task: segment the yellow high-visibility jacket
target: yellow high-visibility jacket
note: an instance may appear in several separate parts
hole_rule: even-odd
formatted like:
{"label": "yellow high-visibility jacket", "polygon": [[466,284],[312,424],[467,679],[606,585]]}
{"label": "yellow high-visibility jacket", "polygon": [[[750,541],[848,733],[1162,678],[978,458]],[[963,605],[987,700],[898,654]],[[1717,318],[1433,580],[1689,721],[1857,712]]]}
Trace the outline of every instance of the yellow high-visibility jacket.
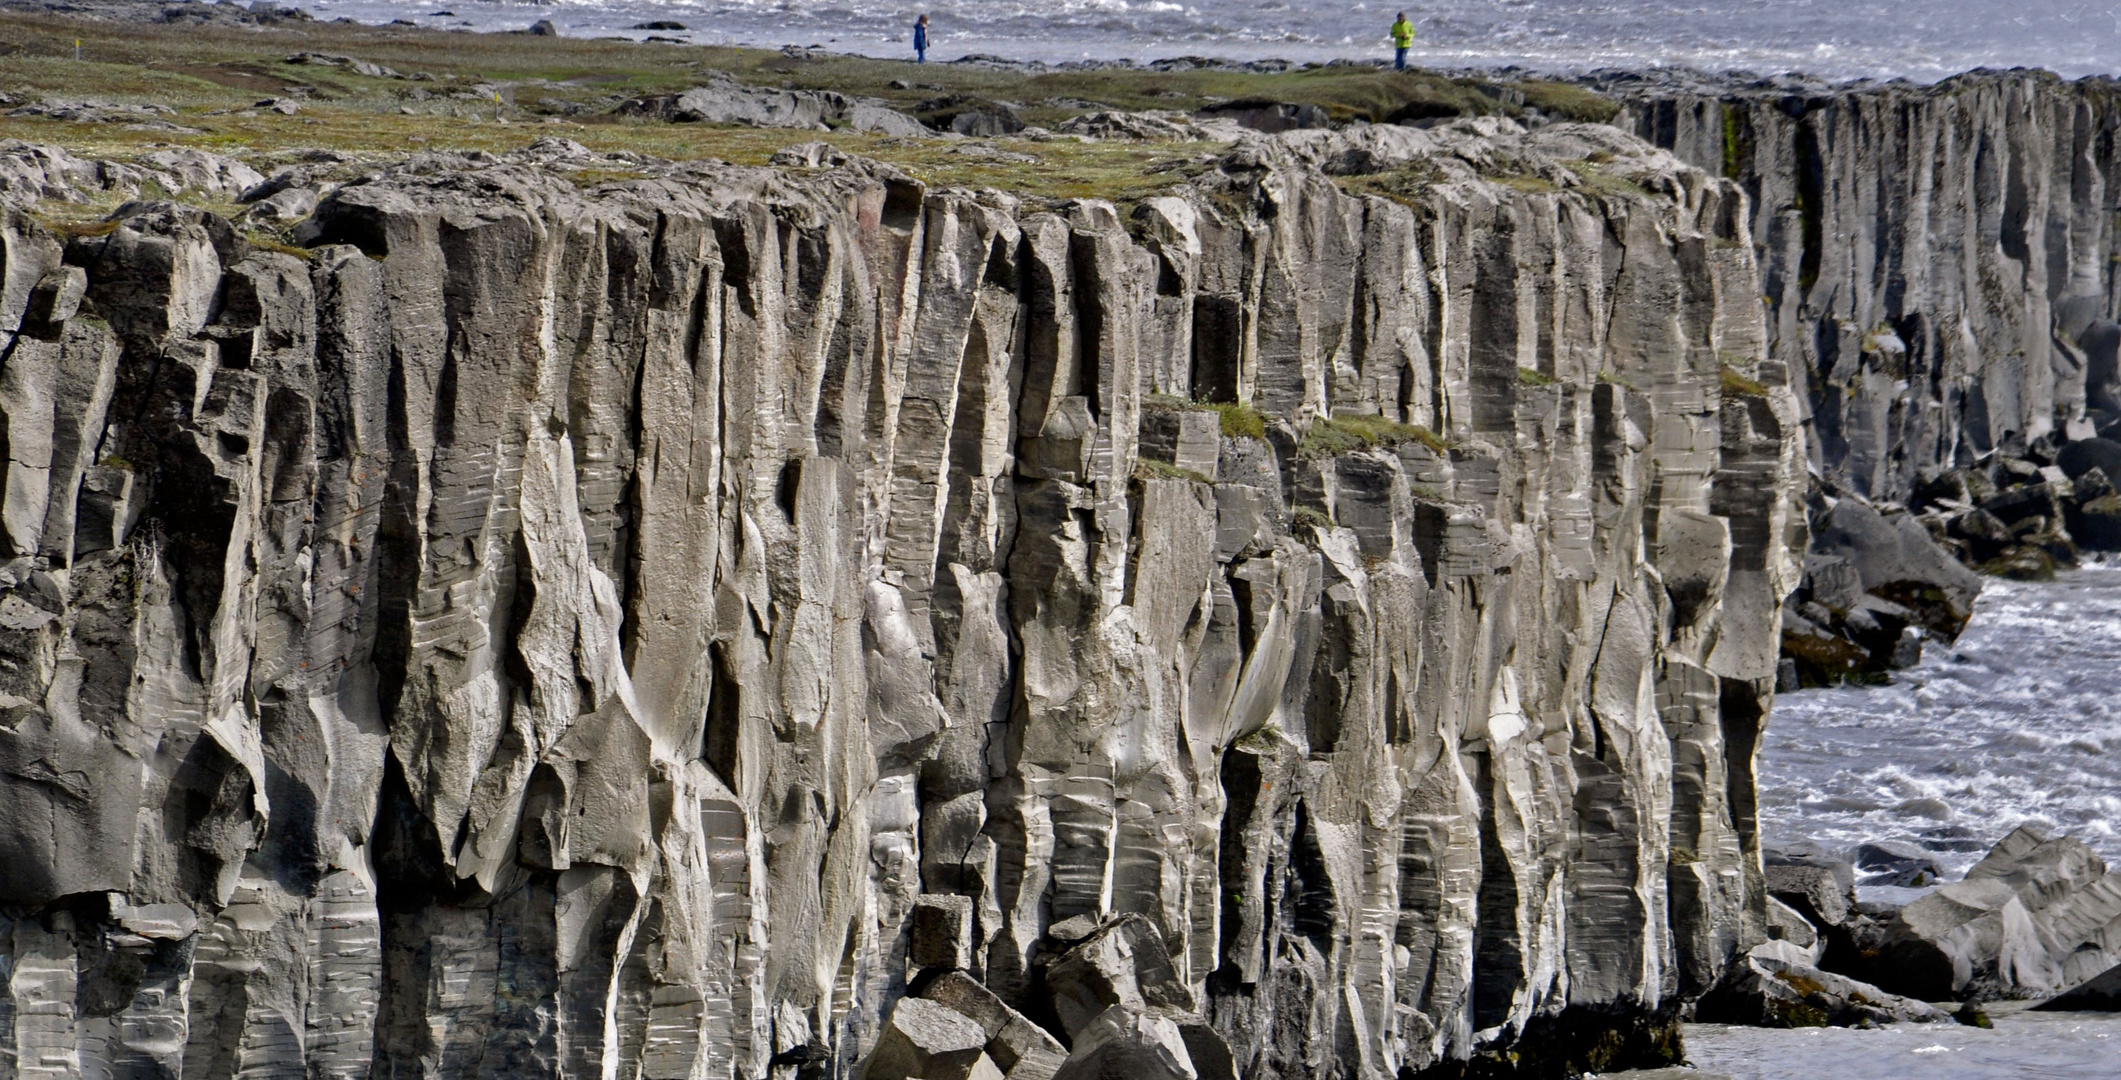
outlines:
{"label": "yellow high-visibility jacket", "polygon": [[1409,48],[1415,37],[1415,30],[1411,23],[1403,19],[1394,22],[1390,27],[1389,34],[1396,48]]}

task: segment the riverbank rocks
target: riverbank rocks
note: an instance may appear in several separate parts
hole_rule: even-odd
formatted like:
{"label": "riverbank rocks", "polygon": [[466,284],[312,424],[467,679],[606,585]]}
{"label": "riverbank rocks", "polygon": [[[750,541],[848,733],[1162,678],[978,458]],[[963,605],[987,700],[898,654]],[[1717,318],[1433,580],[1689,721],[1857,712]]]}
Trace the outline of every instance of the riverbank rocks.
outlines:
{"label": "riverbank rocks", "polygon": [[2103,861],[2080,841],[2068,837],[2050,838],[2028,826],[2012,832],[1959,880],[1903,907],[1889,922],[1876,969],[1885,988],[1929,1000],[2035,996],[2089,980],[2121,962],[2121,873],[2109,873]]}
{"label": "riverbank rocks", "polygon": [[1696,1014],[1701,1022],[1742,1024],[1769,1027],[1867,1027],[1893,1023],[1951,1023],[1952,1015],[1928,1003],[1886,992],[1872,985],[1819,969],[1813,954],[1790,941],[1778,940],[1754,947],[1715,992],[1702,1000]]}
{"label": "riverbank rocks", "polygon": [[1786,614],[1782,637],[1783,654],[1792,661],[1800,686],[1876,680],[1889,671],[1918,664],[1925,641],[1955,639],[1971,616],[1981,585],[1979,576],[1952,557],[1917,516],[1895,509],[1883,511],[1857,496],[1821,494],[1814,514],[1804,582],[1792,597],[1792,610]]}
{"label": "riverbank rocks", "polygon": [[1850,860],[1812,845],[1763,851],[1766,889],[1770,896],[1792,907],[1815,927],[1837,926],[1846,921],[1854,907],[1854,869]]}
{"label": "riverbank rocks", "polygon": [[[810,151],[791,168],[610,158],[555,139],[512,153],[417,153],[287,185],[321,192],[293,253],[179,197],[109,199],[118,167],[0,145],[0,394],[7,424],[0,501],[0,947],[7,1056],[64,1074],[714,1076],[1001,1073],[1155,1067],[1194,1075],[1390,1078],[1474,1061],[1578,1071],[1674,1061],[1680,1015],[1767,931],[1752,764],[1773,691],[1780,606],[1800,575],[1807,430],[1787,373],[1766,359],[1743,191],[1606,127],[1469,123],[1246,136],[1208,168],[1128,204],[927,187],[882,163]],[[52,232],[30,211],[49,185],[118,207],[100,228]],[[1557,178],[1551,185],[1494,183],[1497,165]]]}

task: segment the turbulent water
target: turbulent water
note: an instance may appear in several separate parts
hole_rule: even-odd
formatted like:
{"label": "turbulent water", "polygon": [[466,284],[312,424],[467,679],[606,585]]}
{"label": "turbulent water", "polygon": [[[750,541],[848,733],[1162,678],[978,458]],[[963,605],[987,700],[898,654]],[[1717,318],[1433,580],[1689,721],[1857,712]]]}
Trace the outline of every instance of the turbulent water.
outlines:
{"label": "turbulent water", "polygon": [[1450,67],[1522,66],[1553,71],[1680,65],[1712,71],[1801,72],[1837,78],[1902,76],[1930,80],[1977,67],[2042,66],[2070,76],[2121,71],[2121,0],[1537,0],[1051,0],[898,0],[860,5],[828,0],[554,0],[548,4],[491,0],[320,0],[302,5],[322,15],[379,23],[401,18],[423,25],[518,30],[538,19],[551,19],[565,35],[648,35],[636,25],[661,19],[683,23],[687,30],[654,32],[700,43],[810,45],[880,56],[905,54],[909,26],[918,12],[930,13],[937,59],[980,53],[1055,61],[1126,58],[1146,60],[1188,55],[1305,61],[1383,55],[1386,27],[1404,4],[1420,33],[1412,58],[1425,65]]}
{"label": "turbulent water", "polygon": [[2013,827],[2026,822],[2086,840],[2113,864],[2121,865],[2121,563],[2066,574],[2053,583],[1989,582],[1966,632],[1954,646],[1928,648],[1922,664],[1887,687],[1815,690],[1779,695],[1760,755],[1763,831],[1768,843],[1808,838],[1834,847],[1887,838],[1915,842],[1931,850],[1951,877],[1959,874]]}
{"label": "turbulent water", "polygon": [[1831,1029],[1784,1030],[1689,1024],[1684,1034],[1690,1061],[1706,1074],[1737,1080],[1953,1080],[2112,1080],[2121,1066],[2121,1017],[2099,1014],[2026,1012],[2020,1004],[1995,1008],[1993,1031],[1955,1025],[1899,1025],[1875,1030]]}

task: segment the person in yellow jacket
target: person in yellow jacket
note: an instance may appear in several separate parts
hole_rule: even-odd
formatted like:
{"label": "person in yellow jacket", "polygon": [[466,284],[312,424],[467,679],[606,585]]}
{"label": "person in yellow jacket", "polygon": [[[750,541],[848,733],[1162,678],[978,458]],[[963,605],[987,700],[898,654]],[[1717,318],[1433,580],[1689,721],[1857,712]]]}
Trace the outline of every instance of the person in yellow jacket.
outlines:
{"label": "person in yellow jacket", "polygon": [[1407,54],[1415,37],[1415,31],[1405,12],[1400,12],[1388,32],[1395,48],[1394,70],[1405,70]]}

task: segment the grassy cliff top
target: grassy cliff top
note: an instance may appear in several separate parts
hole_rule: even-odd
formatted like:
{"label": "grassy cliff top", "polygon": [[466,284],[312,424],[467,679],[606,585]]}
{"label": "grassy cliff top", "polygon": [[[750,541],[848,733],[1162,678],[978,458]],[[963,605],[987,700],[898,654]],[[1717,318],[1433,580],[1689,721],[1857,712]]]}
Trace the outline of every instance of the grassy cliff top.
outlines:
{"label": "grassy cliff top", "polygon": [[[1229,70],[1013,70],[992,64],[912,62],[746,49],[307,22],[249,25],[119,22],[0,12],[0,96],[0,137],[60,145],[80,154],[122,160],[170,146],[196,147],[265,163],[284,153],[321,148],[380,159],[420,150],[510,150],[541,136],[561,135],[596,150],[762,165],[780,147],[824,138],[842,149],[891,162],[930,183],[1011,189],[1055,197],[1129,198],[1164,186],[1214,147],[1169,143],[1004,140],[1005,153],[973,141],[673,123],[611,114],[622,100],[686,90],[721,74],[754,86],[825,90],[880,100],[911,113],[923,102],[955,95],[1008,103],[1030,124],[1052,127],[1075,115],[1104,110],[1195,110],[1220,103],[1256,101],[1320,106],[1338,121],[1413,116],[1517,114],[1529,105],[1552,115],[1597,120],[1611,116],[1613,103],[1579,87],[1535,80],[1501,82],[1347,65],[1302,68],[1276,73]],[[48,99],[156,109],[93,122],[7,113]],[[296,62],[301,53],[357,60],[365,64]],[[294,102],[292,116],[259,105],[268,99]]]}

